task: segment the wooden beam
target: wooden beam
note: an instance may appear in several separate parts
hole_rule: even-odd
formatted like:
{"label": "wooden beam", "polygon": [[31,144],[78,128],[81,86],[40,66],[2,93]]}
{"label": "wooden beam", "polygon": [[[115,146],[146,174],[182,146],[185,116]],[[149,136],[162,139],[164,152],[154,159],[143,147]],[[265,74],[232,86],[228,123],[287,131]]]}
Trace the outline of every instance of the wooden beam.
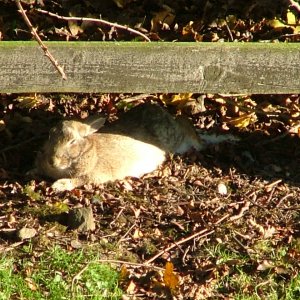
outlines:
{"label": "wooden beam", "polygon": [[270,43],[150,43],[138,42],[134,43],[102,42],[51,42],[45,43],[50,51],[63,67],[69,79],[64,82],[43,53],[36,42],[0,42],[0,93],[47,92],[108,92],[161,93],[178,92],[211,93],[242,93],[247,94],[260,93],[264,94],[277,93],[300,93],[300,44]]}

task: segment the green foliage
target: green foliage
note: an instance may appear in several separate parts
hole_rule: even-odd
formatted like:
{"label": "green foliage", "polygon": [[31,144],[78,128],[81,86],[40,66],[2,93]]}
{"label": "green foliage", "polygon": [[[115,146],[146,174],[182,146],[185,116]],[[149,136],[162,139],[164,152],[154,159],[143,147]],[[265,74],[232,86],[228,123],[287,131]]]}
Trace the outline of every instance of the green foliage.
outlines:
{"label": "green foliage", "polygon": [[38,201],[41,199],[41,195],[40,192],[35,192],[33,187],[29,184],[28,184],[24,186],[23,190],[23,194],[25,194],[25,195],[33,200]]}
{"label": "green foliage", "polygon": [[[84,253],[84,251],[68,252],[57,245],[42,254],[41,256],[33,258],[25,255],[23,259],[6,256],[2,256],[0,260],[0,300],[9,299],[87,299],[120,299],[122,292],[118,285],[118,273],[109,266],[98,262],[94,253]],[[27,255],[30,249],[26,248],[25,252]]]}

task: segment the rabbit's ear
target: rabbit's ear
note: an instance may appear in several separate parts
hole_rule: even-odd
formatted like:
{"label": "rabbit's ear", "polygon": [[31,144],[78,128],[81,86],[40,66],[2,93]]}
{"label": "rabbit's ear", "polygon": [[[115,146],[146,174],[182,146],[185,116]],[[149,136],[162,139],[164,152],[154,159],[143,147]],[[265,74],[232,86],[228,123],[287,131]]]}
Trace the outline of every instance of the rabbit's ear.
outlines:
{"label": "rabbit's ear", "polygon": [[97,131],[102,127],[103,127],[104,123],[105,123],[106,119],[102,117],[96,117],[98,118],[92,117],[91,117],[84,121],[84,123],[87,125],[88,125],[89,129],[87,133],[87,135],[91,134]]}

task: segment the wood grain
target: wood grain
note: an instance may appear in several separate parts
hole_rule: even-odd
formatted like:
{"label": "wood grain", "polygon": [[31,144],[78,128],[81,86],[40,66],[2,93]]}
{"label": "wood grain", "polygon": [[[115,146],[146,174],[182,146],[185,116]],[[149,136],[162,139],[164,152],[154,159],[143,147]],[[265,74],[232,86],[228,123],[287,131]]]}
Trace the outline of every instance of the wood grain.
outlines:
{"label": "wood grain", "polygon": [[64,81],[44,55],[36,42],[0,42],[0,93],[9,93],[42,92],[111,92],[154,93],[159,92],[166,93],[173,92],[216,93],[272,94],[277,93],[300,93],[300,44],[266,43],[146,43],[138,42],[134,43],[94,42],[47,42],[47,46],[58,62],[64,67],[68,80]]}

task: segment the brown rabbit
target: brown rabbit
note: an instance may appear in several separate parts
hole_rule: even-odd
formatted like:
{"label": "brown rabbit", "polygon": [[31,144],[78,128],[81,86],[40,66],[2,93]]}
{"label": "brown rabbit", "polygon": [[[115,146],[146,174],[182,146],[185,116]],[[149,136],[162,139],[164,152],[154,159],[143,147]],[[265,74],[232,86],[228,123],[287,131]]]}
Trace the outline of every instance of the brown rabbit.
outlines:
{"label": "brown rabbit", "polygon": [[202,143],[190,123],[182,118],[174,118],[166,111],[158,105],[147,103],[133,108],[116,121],[104,127],[105,118],[98,118],[93,120],[77,121],[63,121],[50,130],[49,140],[45,144],[42,152],[38,154],[36,161],[36,173],[55,179],[52,187],[58,191],[69,190],[87,183],[99,184],[124,178],[128,176],[139,177],[156,169],[165,159],[166,153],[183,153],[192,148],[199,150],[202,148]]}

